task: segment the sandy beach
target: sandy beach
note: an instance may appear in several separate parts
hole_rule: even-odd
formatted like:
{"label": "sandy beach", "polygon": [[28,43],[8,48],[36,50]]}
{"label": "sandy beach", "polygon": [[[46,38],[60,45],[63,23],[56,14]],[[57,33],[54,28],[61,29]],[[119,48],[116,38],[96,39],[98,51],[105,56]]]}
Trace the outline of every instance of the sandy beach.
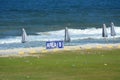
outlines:
{"label": "sandy beach", "polygon": [[72,46],[64,46],[64,48],[60,49],[57,48],[53,49],[47,49],[44,47],[39,47],[31,48],[33,47],[29,48],[20,48],[10,49],[4,50],[0,50],[0,57],[16,56],[30,56],[30,54],[39,53],[54,52],[60,51],[64,51],[69,50],[67,51],[75,50],[79,50],[94,49],[119,49],[120,48],[120,44],[103,44],[105,45],[101,44],[98,44],[94,45],[96,44],[90,45],[91,44],[86,44],[86,45]]}

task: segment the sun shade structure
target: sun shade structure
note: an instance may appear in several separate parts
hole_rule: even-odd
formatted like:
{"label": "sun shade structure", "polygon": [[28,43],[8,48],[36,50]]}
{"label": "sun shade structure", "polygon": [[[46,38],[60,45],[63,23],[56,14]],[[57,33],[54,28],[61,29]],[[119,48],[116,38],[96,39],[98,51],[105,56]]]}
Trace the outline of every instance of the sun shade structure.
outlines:
{"label": "sun shade structure", "polygon": [[22,38],[21,42],[23,43],[27,42],[27,36],[26,32],[24,28],[22,28]]}
{"label": "sun shade structure", "polygon": [[64,41],[66,42],[70,42],[71,41],[70,37],[67,26],[65,29],[65,37]]}
{"label": "sun shade structure", "polygon": [[106,30],[106,26],[107,25],[103,24],[102,33],[102,37],[108,37],[107,28]]}
{"label": "sun shade structure", "polygon": [[110,26],[111,36],[116,36],[116,33],[114,27],[115,27],[113,22],[111,22],[111,28]]}

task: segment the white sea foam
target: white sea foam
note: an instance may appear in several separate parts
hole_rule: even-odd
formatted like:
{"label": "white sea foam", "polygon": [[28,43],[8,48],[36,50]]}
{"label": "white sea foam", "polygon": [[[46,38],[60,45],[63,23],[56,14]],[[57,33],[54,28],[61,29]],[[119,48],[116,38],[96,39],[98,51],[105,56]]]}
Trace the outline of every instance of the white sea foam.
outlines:
{"label": "white sea foam", "polygon": [[[75,40],[86,39],[102,39],[102,34],[101,36],[102,30],[102,28],[96,28],[98,29],[94,28],[90,28],[88,29],[69,29],[69,33],[71,38],[71,40]],[[60,40],[64,40],[64,29],[62,30],[53,31],[43,32],[37,32],[38,35],[29,35],[28,33],[28,40],[31,41],[45,41]],[[17,37],[13,37],[2,39],[0,39],[0,44],[11,43],[21,43],[21,36],[15,36]],[[115,30],[117,34],[116,38],[120,37],[120,27],[115,26]],[[108,35],[109,33],[108,38],[112,38],[114,37],[110,36],[110,27],[108,27],[107,29]]]}
{"label": "white sea foam", "polygon": [[10,38],[0,39],[0,44],[4,44],[11,43],[17,43],[21,42],[20,37],[12,37]]}
{"label": "white sea foam", "polygon": [[[89,38],[98,39],[102,38],[102,34],[101,36],[102,32],[102,29],[100,28],[95,29],[97,28],[90,28],[88,29],[82,29],[84,30],[80,29],[69,29],[69,33],[72,39],[72,40],[81,39],[85,39]],[[64,30],[60,30],[56,31],[52,31],[46,32],[42,32],[36,33],[42,35],[43,36],[47,36],[47,38],[51,37],[52,39],[53,37],[57,39],[58,38],[62,38],[60,39],[64,38]],[[119,30],[120,32],[120,27],[115,27],[115,28],[117,35],[116,37],[120,37],[120,33]],[[109,35],[107,36],[110,38],[112,38],[110,35],[110,29],[108,26],[107,31]]]}

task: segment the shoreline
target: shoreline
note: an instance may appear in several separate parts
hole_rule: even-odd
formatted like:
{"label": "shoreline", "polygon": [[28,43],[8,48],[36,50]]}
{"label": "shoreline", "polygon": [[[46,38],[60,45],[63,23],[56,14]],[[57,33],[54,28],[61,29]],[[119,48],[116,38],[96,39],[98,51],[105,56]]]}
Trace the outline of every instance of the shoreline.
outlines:
{"label": "shoreline", "polygon": [[107,49],[105,50],[112,49],[120,49],[120,44],[103,44],[105,45],[101,44],[86,44],[86,45],[72,46],[64,46],[64,48],[60,49],[57,48],[53,49],[47,49],[44,47],[37,47],[31,48],[33,47],[29,48],[20,48],[10,49],[4,50],[0,50],[0,57],[4,57],[15,56],[30,56],[30,54],[39,53],[55,52],[60,51],[65,51],[78,50],[82,50],[97,49]]}

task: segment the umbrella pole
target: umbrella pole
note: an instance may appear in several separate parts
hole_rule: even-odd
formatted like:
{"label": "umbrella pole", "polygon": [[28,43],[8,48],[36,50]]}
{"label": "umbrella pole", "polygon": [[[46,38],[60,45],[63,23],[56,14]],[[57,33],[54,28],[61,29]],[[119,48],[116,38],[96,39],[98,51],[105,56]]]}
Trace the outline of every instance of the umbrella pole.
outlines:
{"label": "umbrella pole", "polygon": [[107,37],[104,38],[106,43],[108,43]]}
{"label": "umbrella pole", "polygon": [[115,36],[113,36],[113,44],[115,40]]}
{"label": "umbrella pole", "polygon": [[115,40],[115,36],[113,36],[113,40]]}

